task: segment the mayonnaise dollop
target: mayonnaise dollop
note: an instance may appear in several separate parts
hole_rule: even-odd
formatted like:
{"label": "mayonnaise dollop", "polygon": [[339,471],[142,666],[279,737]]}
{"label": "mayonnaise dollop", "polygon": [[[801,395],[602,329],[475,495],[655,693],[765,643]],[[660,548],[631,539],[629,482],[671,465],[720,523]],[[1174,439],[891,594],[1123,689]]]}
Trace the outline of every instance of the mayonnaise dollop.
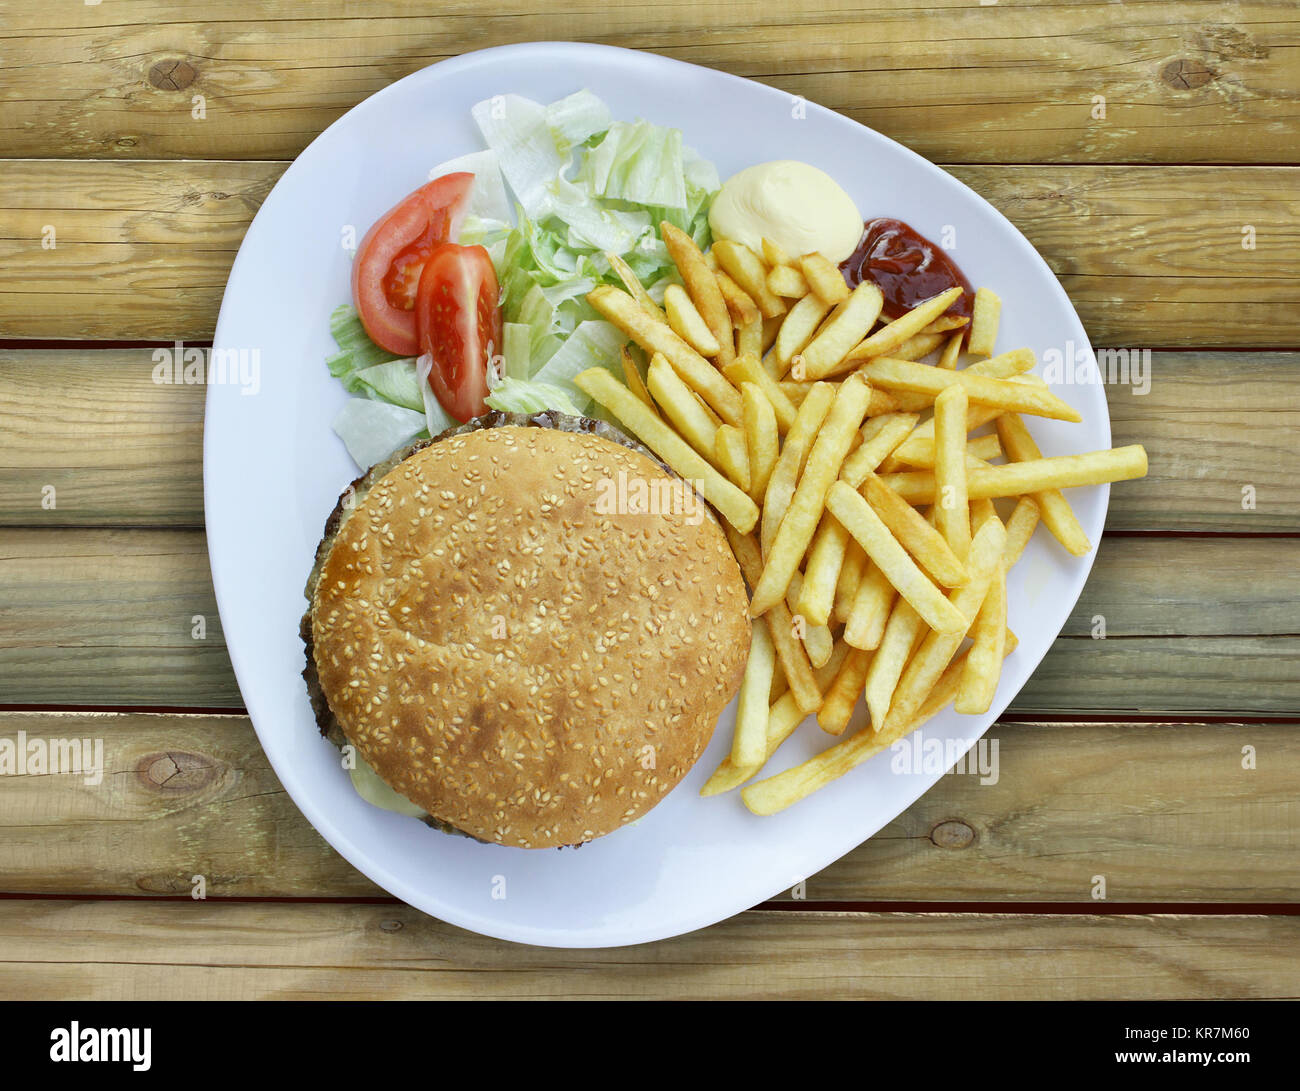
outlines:
{"label": "mayonnaise dollop", "polygon": [[860,241],[864,222],[852,199],[829,175],[817,168],[798,161],[784,160],[752,165],[729,178],[714,199],[708,218],[714,237],[734,240],[759,253],[764,236],[781,247],[793,258],[812,252],[819,252],[835,265],[848,258]]}

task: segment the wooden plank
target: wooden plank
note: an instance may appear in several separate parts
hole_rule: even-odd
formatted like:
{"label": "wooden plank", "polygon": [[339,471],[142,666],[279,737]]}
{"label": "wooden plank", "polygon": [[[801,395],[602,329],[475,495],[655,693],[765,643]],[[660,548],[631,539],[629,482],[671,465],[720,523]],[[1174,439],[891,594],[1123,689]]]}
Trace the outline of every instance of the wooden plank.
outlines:
{"label": "wooden plank", "polygon": [[1293,916],[1089,916],[1007,914],[750,912],[678,939],[623,948],[573,951],[526,947],[472,935],[397,905],[22,901],[0,902],[0,991],[32,1000],[317,998],[380,999],[845,998],[912,999],[1116,999],[1271,998],[1300,996],[1300,918]]}
{"label": "wooden plank", "polygon": [[[919,901],[1092,903],[1098,874],[1110,902],[1292,902],[1300,889],[1300,834],[1292,772],[1300,758],[1297,724],[999,723],[985,736],[994,775],[950,774],[864,845],[806,881],[800,895],[809,903]],[[68,895],[190,895],[193,875],[204,875],[208,897],[367,897],[384,895],[317,836],[278,783],[246,717],[112,713],[0,713],[0,739],[103,740],[103,774],[98,784],[73,773],[10,777],[0,798],[0,892]],[[1253,747],[1256,769],[1242,769],[1245,746]],[[733,796],[714,805],[739,806]]]}
{"label": "wooden plank", "polygon": [[[1071,631],[1090,634],[1099,611],[1106,619],[1106,638],[1061,636],[1012,707],[1020,713],[1181,713],[1286,715],[1300,711],[1300,636],[1294,635],[1295,539],[1163,539],[1159,547],[1118,537],[1100,554],[1094,576],[1072,614]],[[241,699],[224,649],[200,531],[24,530],[0,530],[0,585],[6,588],[5,610],[0,613],[0,704],[240,707]],[[197,617],[204,619],[205,638],[192,637]]]}
{"label": "wooden plank", "polygon": [[[153,383],[152,349],[0,350],[0,522],[0,526],[200,526],[203,519],[201,448],[204,388]],[[1150,389],[1144,396],[1127,386],[1107,387],[1115,444],[1144,443],[1151,459],[1149,477],[1113,488],[1107,524],[1111,529],[1259,532],[1300,532],[1300,455],[1293,438],[1300,429],[1300,353],[1155,352],[1149,361]],[[41,506],[46,485],[55,486],[55,508]],[[1253,507],[1242,506],[1245,486],[1253,488]]]}
{"label": "wooden plank", "polygon": [[203,525],[202,449],[205,387],[153,382],[152,351],[137,349],[0,351],[0,510],[0,524],[62,526]]}
{"label": "wooden plank", "polygon": [[[750,0],[725,0],[709,5],[618,2],[575,12],[521,0],[498,0],[489,12],[464,0],[429,5],[410,0],[358,8],[341,0],[313,4],[308,14],[297,4],[240,0],[222,5],[220,19],[178,19],[174,3],[139,1],[125,5],[5,5],[6,40],[24,62],[0,68],[0,145],[12,155],[64,157],[290,158],[352,105],[410,72],[462,52],[515,41],[578,39],[643,49],[748,76],[839,110],[938,161],[1140,161],[1269,162],[1294,151],[1285,141],[1300,80],[1291,58],[1299,30],[1293,8],[1265,2],[1116,5],[1096,2],[1027,8],[952,0],[829,9],[813,0],[794,0],[777,8]],[[194,95],[203,95],[204,117],[193,119]]]}
{"label": "wooden plank", "polygon": [[1139,396],[1131,388],[1107,387],[1114,444],[1143,443],[1151,460],[1148,477],[1112,488],[1107,523],[1108,529],[1258,532],[1295,532],[1300,529],[1300,453],[1294,438],[1300,430],[1300,355],[1275,353],[1226,354],[1201,352],[1152,354],[1150,392]]}
{"label": "wooden plank", "polygon": [[[1294,348],[1300,336],[1300,168],[1262,167],[968,166],[951,168],[997,206],[1037,244],[1070,293],[1094,344],[1115,346]],[[211,337],[227,275],[244,230],[285,163],[180,162],[119,163],[20,160],[5,162],[0,216],[0,338],[197,340]],[[1242,227],[1255,228],[1255,249],[1243,250]],[[43,232],[55,228],[55,250],[42,248]]]}

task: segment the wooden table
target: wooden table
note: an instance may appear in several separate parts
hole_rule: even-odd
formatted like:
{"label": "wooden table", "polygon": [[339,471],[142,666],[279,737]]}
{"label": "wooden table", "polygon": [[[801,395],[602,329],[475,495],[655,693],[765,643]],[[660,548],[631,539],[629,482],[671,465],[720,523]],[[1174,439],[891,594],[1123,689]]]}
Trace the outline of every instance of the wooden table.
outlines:
{"label": "wooden table", "polygon": [[[98,788],[69,775],[0,778],[0,995],[42,997],[1271,997],[1300,995],[1300,807],[1297,803],[1300,695],[1300,458],[1300,17],[1292,2],[1017,5],[953,0],[830,9],[816,2],[602,3],[584,15],[552,13],[535,0],[307,4],[229,0],[217,11],[146,0],[0,4],[0,528],[0,738],[102,736],[109,770]],[[1094,573],[1061,638],[1000,725],[1001,778],[995,787],[949,776],[875,838],[808,881],[804,900],[779,899],[688,937],[630,949],[584,952],[527,949],[470,935],[392,901],[337,856],[304,820],[270,771],[247,717],[223,645],[205,554],[200,465],[204,389],[151,381],[155,347],[209,342],[230,264],[251,217],[289,161],[340,113],[401,76],[464,50],[541,38],[603,41],[726,69],[838,109],[938,162],[997,205],[1044,254],[1077,306],[1095,346],[1153,350],[1150,394],[1108,389],[1116,443],[1145,443],[1152,474],[1116,489]],[[206,901],[189,896],[197,874],[206,876]]]}

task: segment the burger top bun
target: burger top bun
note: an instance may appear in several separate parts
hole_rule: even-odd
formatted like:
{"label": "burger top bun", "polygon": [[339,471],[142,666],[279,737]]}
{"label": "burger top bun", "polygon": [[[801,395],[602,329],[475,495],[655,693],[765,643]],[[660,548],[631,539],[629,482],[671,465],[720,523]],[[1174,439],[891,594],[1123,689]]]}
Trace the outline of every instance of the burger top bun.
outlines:
{"label": "burger top bun", "polygon": [[442,824],[499,845],[538,848],[584,843],[642,817],[678,783],[705,750],[719,714],[739,688],[749,648],[748,599],[737,563],[712,513],[686,485],[647,456],[590,431],[503,424],[443,436],[361,479],[351,502],[337,509],[309,584],[309,665],[338,730],[385,782]]}

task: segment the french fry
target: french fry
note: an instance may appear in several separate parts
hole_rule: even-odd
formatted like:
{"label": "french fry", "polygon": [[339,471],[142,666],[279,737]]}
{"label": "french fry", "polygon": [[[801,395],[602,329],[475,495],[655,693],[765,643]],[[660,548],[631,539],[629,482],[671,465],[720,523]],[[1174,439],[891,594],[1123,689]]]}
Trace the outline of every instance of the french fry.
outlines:
{"label": "french fry", "polygon": [[649,294],[631,269],[620,255],[608,250],[605,255],[610,264],[633,298],[649,316],[664,324],[669,323],[665,313]]}
{"label": "french fry", "polygon": [[964,330],[971,320],[964,315],[952,314],[943,314],[926,326],[920,333],[925,334],[945,333],[959,329]]}
{"label": "french fry", "polygon": [[656,352],[651,360],[647,380],[650,394],[668,420],[682,437],[699,453],[716,465],[717,427],[693,392],[660,354]]}
{"label": "french fry", "polygon": [[775,667],[775,649],[765,623],[755,621],[752,626],[750,650],[739,694],[736,726],[731,754],[732,763],[743,769],[757,770],[767,758],[768,697]]}
{"label": "french fry", "polygon": [[633,358],[627,346],[625,344],[620,351],[620,360],[624,373],[626,383],[630,390],[658,416],[658,411],[641,374],[639,366]]}
{"label": "french fry", "polygon": [[840,670],[824,694],[823,703],[817,714],[818,723],[827,734],[841,735],[847,727],[860,694],[874,653],[854,648],[849,651]]}
{"label": "french fry", "polygon": [[798,268],[784,264],[773,265],[768,273],[765,282],[769,291],[779,297],[800,299],[809,294],[810,288],[805,276]]}
{"label": "french fry", "polygon": [[740,425],[742,409],[739,392],[703,357],[666,325],[649,317],[628,294],[612,286],[601,285],[588,294],[587,298],[594,308],[650,354],[660,352],[687,383],[701,394],[727,423]]}
{"label": "french fry", "polygon": [[[1058,489],[1048,489],[1034,495],[1040,509],[1041,520],[1048,529],[1071,554],[1084,557],[1092,548],[1068,502]],[[1008,457],[1017,462],[1027,463],[1044,457],[1022,420],[1017,414],[1006,414],[996,419],[997,431]]]}
{"label": "french fry", "polygon": [[888,576],[876,565],[868,559],[849,610],[845,625],[844,638],[846,643],[862,650],[873,650],[878,647],[894,600],[897,593]]}
{"label": "french fry", "polygon": [[727,522],[742,534],[748,534],[758,521],[759,511],[753,500],[724,477],[667,424],[652,413],[632,392],[605,369],[598,367],[579,373],[573,380],[575,385],[616,416],[626,428],[650,448],[718,510]]}
{"label": "french fry", "polygon": [[957,651],[979,610],[994,576],[1001,572],[1006,530],[999,521],[993,520],[982,526],[972,541],[967,566],[970,576],[967,582],[955,590],[949,603],[959,615],[959,625],[953,630],[931,632],[910,659],[902,674],[881,730],[887,732],[915,716],[936,682]]}
{"label": "french fry", "polygon": [[841,479],[854,488],[860,487],[866,479],[899,445],[912,431],[918,419],[915,414],[892,413],[871,417],[862,432],[864,442],[846,459],[841,471]]}
{"label": "french fry", "polygon": [[724,299],[734,327],[739,328],[763,317],[751,297],[723,272],[718,272],[714,274]]}
{"label": "french fry", "polygon": [[919,639],[924,637],[926,630],[924,622],[909,603],[900,597],[895,602],[866,678],[864,688],[872,732],[878,732],[883,725],[901,674]]}
{"label": "french fry", "polygon": [[800,636],[814,670],[827,662],[833,650],[834,638],[829,626],[815,624],[801,613],[798,606],[798,601],[802,591],[803,581],[801,573],[796,572],[787,591],[787,605],[792,612],[797,627],[801,617],[803,621],[803,631]]}
{"label": "french fry", "polygon": [[779,454],[779,434],[774,410],[764,391],[757,384],[748,382],[741,385],[744,428],[748,453],[751,482],[750,493],[757,501],[765,496],[768,484]]}
{"label": "french fry", "polygon": [[844,482],[836,482],[826,495],[826,506],[863,547],[867,554],[888,579],[891,585],[909,602],[934,630],[947,633],[963,631],[969,624],[929,577],[923,573],[864,499]]}
{"label": "french fry", "polygon": [[[935,444],[933,438],[926,438],[910,444],[905,452],[902,444],[894,451],[894,457],[903,463],[916,468],[933,469],[935,460]],[[986,462],[995,458],[1003,453],[999,437],[995,434],[992,433],[968,439],[965,444],[965,454],[968,466],[974,460]]]}
{"label": "french fry", "polygon": [[883,296],[879,288],[871,281],[864,281],[855,288],[848,298],[840,303],[800,354],[802,361],[802,374],[794,377],[816,380],[838,374],[849,369],[841,366],[845,356],[870,327],[883,304]]}
{"label": "french fry", "polygon": [[[887,734],[858,732],[799,765],[746,787],[742,793],[742,799],[748,809],[756,815],[771,815],[783,810],[826,786],[911,733],[945,708],[955,696],[963,663],[959,658],[943,672],[929,696],[913,718]],[[1016,645],[1014,634],[1007,633],[1005,650],[1008,655]]]}
{"label": "french fry", "polygon": [[867,561],[866,553],[855,540],[850,539],[838,578],[832,615],[832,621],[843,624],[849,620],[853,604]]}
{"label": "french fry", "polygon": [[[670,327],[695,350],[705,357],[719,356],[721,351],[720,343],[698,311],[684,288],[674,284],[666,288],[664,296],[664,308]],[[731,338],[730,323],[724,341]]]}
{"label": "french fry", "polygon": [[761,556],[769,556],[778,529],[791,501],[813,442],[834,400],[835,390],[831,383],[815,384],[798,409],[795,419],[789,430],[770,478],[763,502],[761,534]]}
{"label": "french fry", "polygon": [[935,463],[934,472],[936,487],[935,513],[936,527],[959,560],[964,560],[970,548],[971,533],[967,487],[966,442],[965,424],[969,400],[964,388],[956,384],[943,390],[935,401]]}
{"label": "french fry", "polygon": [[869,398],[869,386],[856,374],[840,384],[827,418],[809,453],[805,469],[774,539],[771,552],[764,559],[764,571],[751,603],[751,616],[758,616],[782,600],[791,577],[798,566],[816,529],[826,502],[827,490],[831,489],[865,414]]}
{"label": "french fry", "polygon": [[1053,394],[1032,384],[1018,383],[977,373],[970,368],[950,371],[912,362],[883,357],[874,359],[860,370],[871,382],[891,391],[901,391],[925,394],[935,398],[947,387],[959,385],[964,388],[970,401],[999,408],[1003,411],[1015,411],[1078,423],[1082,418],[1078,412]]}
{"label": "french fry", "polygon": [[[783,373],[792,369],[793,362],[812,339],[831,307],[817,296],[810,293],[794,304],[786,315],[778,333],[773,352],[778,368]],[[795,377],[797,381],[805,381],[804,368],[800,360],[799,375]]]}
{"label": "french fry", "polygon": [[724,368],[724,375],[738,388],[747,382],[753,382],[761,388],[773,408],[780,432],[787,432],[792,426],[797,412],[796,408],[755,355],[748,353],[740,353],[733,362]]}
{"label": "french fry", "polygon": [[999,518],[993,501],[987,498],[979,498],[969,502],[969,519],[972,530],[977,531],[987,521],[992,518]]}
{"label": "french fry", "polygon": [[726,423],[717,428],[715,436],[715,461],[732,482],[747,493],[751,491],[751,478],[745,434],[742,429]]}
{"label": "french fry", "polygon": [[773,267],[781,265],[790,266],[794,264],[790,255],[778,244],[764,236],[761,240],[762,257],[769,267]]}
{"label": "french fry", "polygon": [[876,476],[868,475],[866,483],[866,499],[886,527],[932,579],[943,587],[955,587],[967,581],[968,575],[964,565],[940,532]]}
{"label": "french fry", "polygon": [[947,338],[941,334],[931,334],[923,332],[917,334],[893,351],[890,358],[912,361],[918,360],[930,354],[946,342]]}
{"label": "french fry", "polygon": [[[1001,675],[1007,614],[1006,581],[1006,565],[1001,557],[971,630],[972,645],[966,658],[954,704],[955,712],[980,716],[989,710]],[[998,521],[995,512],[989,519]]]}
{"label": "french fry", "polygon": [[1007,379],[1020,378],[1045,388],[1046,384],[1037,376],[1028,375],[1036,363],[1036,356],[1030,348],[1021,348],[996,355],[984,360],[973,362],[964,370],[972,375],[982,375],[992,378]]}
{"label": "french fry", "polygon": [[[761,362],[763,329],[763,319],[759,318],[738,328],[736,335],[736,353],[737,357],[749,356]],[[774,384],[777,378],[768,372]]]}
{"label": "french fry", "polygon": [[962,293],[961,287],[953,287],[919,304],[911,310],[864,339],[847,354],[847,367],[853,367],[860,360],[886,356],[943,314]]}
{"label": "french fry", "polygon": [[[932,419],[918,425],[913,431],[896,449],[894,453],[896,458],[910,465],[932,467],[934,459],[934,423]],[[969,432],[996,419],[1002,413],[999,409],[972,403],[968,409],[965,431]]]}
{"label": "french fry", "polygon": [[[1074,455],[1049,457],[1034,461],[967,469],[968,496],[972,499],[1036,494],[1052,488],[1062,489],[1140,478],[1146,474],[1148,466],[1146,452],[1140,444]],[[913,505],[935,502],[935,476],[930,471],[918,470],[884,475],[881,479]]]}
{"label": "french fry", "polygon": [[784,302],[767,288],[766,280],[767,272],[761,260],[748,247],[730,240],[716,240],[711,251],[716,257],[723,270],[753,299],[764,317],[772,317],[785,313],[787,308]]}
{"label": "french fry", "polygon": [[[804,719],[806,714],[796,704],[793,693],[787,691],[772,702],[767,722],[767,760],[784,743]],[[754,775],[753,771],[737,768],[727,756],[700,792],[702,796],[716,795],[739,786]],[[830,685],[848,653],[849,647],[842,642],[836,644],[829,660],[814,672],[818,686],[824,689]],[[778,662],[776,674],[780,674]]]}
{"label": "french fry", "polygon": [[[796,704],[805,715],[816,711],[822,702],[822,690],[801,640],[796,637],[792,614],[783,597],[768,610],[764,616],[776,653],[777,659],[785,676]],[[727,523],[724,528],[741,571],[752,591],[760,580],[764,568],[756,538],[751,534],[742,534]]]}
{"label": "french fry", "polygon": [[718,282],[698,247],[689,235],[667,220],[660,224],[662,238],[680,274],[695,308],[719,345],[717,354],[719,365],[729,363],[733,357],[730,316]]}
{"label": "french fry", "polygon": [[[769,355],[769,350],[774,346],[776,339],[783,324],[784,316],[777,316],[773,318],[766,318],[762,320],[762,339],[761,352]],[[764,362],[770,373],[774,373],[774,377],[779,379],[783,373],[783,369],[778,366],[775,360],[769,360],[765,355]]]}
{"label": "french fry", "polygon": [[808,551],[797,610],[815,625],[825,625],[829,622],[839,575],[850,537],[847,531],[832,515],[824,514]]}
{"label": "french fry", "polygon": [[800,257],[799,264],[802,275],[810,290],[832,306],[850,297],[850,290],[840,270],[819,252],[811,252]]}
{"label": "french fry", "polygon": [[937,366],[949,370],[955,370],[962,346],[964,331],[959,331],[949,338],[940,356]]}
{"label": "french fry", "polygon": [[1007,539],[1006,552],[1004,558],[1005,567],[1009,569],[1019,560],[1039,521],[1040,515],[1040,507],[1032,495],[1026,495],[1019,499],[1006,523]]}
{"label": "french fry", "polygon": [[998,328],[1001,308],[1001,298],[989,289],[981,287],[975,294],[968,347],[968,351],[975,355],[992,356]]}

